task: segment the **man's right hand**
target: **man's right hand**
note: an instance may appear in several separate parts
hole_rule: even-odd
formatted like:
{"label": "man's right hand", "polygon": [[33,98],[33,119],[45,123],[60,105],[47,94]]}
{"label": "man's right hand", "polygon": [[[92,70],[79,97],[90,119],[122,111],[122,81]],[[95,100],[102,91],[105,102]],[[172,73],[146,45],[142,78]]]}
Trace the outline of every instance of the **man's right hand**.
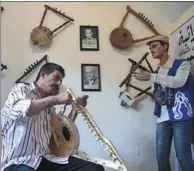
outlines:
{"label": "man's right hand", "polygon": [[66,92],[61,93],[57,95],[56,94],[58,104],[69,104],[73,102],[73,101],[72,97],[70,93],[66,91]]}

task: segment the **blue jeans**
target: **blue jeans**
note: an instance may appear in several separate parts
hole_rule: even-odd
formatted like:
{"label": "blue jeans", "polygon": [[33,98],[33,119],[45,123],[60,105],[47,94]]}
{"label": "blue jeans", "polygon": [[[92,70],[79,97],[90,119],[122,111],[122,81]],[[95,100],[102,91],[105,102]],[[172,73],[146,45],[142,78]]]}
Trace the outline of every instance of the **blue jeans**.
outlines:
{"label": "blue jeans", "polygon": [[176,154],[176,156],[182,169],[182,171],[194,171],[193,165],[192,162],[192,153],[191,149],[192,135],[192,120],[187,120],[189,121],[178,121],[174,122],[168,121],[162,122],[157,124],[156,137],[156,153],[158,165],[158,171],[171,171],[170,162],[169,160],[170,156],[170,152],[171,148],[172,138],[174,138],[174,143]]}

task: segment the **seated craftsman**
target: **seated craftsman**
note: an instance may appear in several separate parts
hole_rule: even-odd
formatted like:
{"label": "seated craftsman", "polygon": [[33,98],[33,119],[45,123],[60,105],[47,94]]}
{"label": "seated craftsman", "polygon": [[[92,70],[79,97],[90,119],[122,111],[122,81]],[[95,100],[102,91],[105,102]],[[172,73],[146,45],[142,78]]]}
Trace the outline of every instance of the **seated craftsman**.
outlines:
{"label": "seated craftsman", "polygon": [[[60,66],[54,63],[45,63],[40,70],[35,81],[29,85],[23,83],[19,83],[14,86],[9,94],[4,106],[1,111],[1,119],[2,131],[1,129],[2,141],[1,166],[1,171],[73,171],[104,171],[104,168],[100,165],[86,161],[73,157],[66,157],[60,160],[52,154],[49,146],[51,135],[51,131],[50,120],[52,116],[56,115],[53,110],[53,106],[59,104],[70,104],[73,102],[72,97],[68,92],[59,93],[59,88],[65,75],[64,69]],[[76,97],[76,102],[84,106],[87,104],[87,96]],[[78,114],[74,108],[68,116],[74,121]]]}

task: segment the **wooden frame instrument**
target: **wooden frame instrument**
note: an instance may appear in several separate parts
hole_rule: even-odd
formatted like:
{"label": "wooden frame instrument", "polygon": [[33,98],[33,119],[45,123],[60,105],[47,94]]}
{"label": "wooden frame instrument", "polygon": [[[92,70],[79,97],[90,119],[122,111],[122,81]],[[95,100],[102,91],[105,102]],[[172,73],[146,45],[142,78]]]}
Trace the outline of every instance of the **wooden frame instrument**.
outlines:
{"label": "wooden frame instrument", "polygon": [[1,63],[1,71],[5,69],[7,69],[7,65],[5,65]]}
{"label": "wooden frame instrument", "polygon": [[[155,36],[160,34],[154,27],[153,23],[143,14],[142,13],[138,13],[134,10],[128,5],[126,7],[127,11],[124,16],[119,27],[114,29],[111,33],[109,37],[111,44],[117,48],[121,49],[125,49],[127,48],[134,43],[138,43],[149,39]],[[133,15],[149,28],[155,35],[153,36],[146,37],[134,40],[132,34],[127,29],[123,27],[125,20],[126,20],[129,13],[133,14]]]}
{"label": "wooden frame instrument", "polygon": [[[93,135],[96,139],[96,141],[102,142],[101,143],[101,145],[103,145],[108,154],[108,156],[113,160],[107,160],[90,156],[85,153],[85,152],[78,150],[78,148],[76,148],[72,154],[72,156],[79,158],[105,166],[111,168],[121,171],[128,171],[123,162],[121,158],[110,140],[107,139],[100,130],[91,115],[87,109],[80,105],[75,102],[76,103],[72,103],[73,108],[74,108],[80,113],[83,118],[84,121],[87,125],[89,130]],[[75,96],[72,90],[71,89],[67,89],[67,90],[72,96],[74,100],[75,98]],[[59,148],[57,149],[56,147],[56,150],[61,151],[61,149]],[[65,151],[61,153],[65,155]],[[58,153],[53,151],[55,155],[56,154]]]}
{"label": "wooden frame instrument", "polygon": [[[125,91],[123,91],[119,93],[119,97],[122,99],[121,104],[121,106],[125,106],[126,105],[130,106],[134,103],[137,98],[144,94],[146,94],[154,98],[154,96],[153,94],[148,92],[151,88],[151,86],[143,90],[144,89],[138,88],[138,87],[131,84],[130,83],[131,78],[134,73],[138,68],[142,70],[150,72],[154,72],[154,71],[151,65],[147,59],[147,57],[149,54],[147,51],[140,60],[139,62],[134,61],[134,60],[129,58],[128,60],[132,63],[132,65],[129,73],[123,80],[120,84],[119,87],[122,87],[124,85],[126,86],[124,90]],[[128,92],[130,86],[131,87],[137,90],[141,92],[134,96],[133,96]],[[147,64],[149,69],[148,69],[140,64],[144,61],[146,61]]]}
{"label": "wooden frame instrument", "polygon": [[[37,45],[35,44],[41,45],[45,45],[49,43],[53,38],[53,34],[60,29],[65,26],[69,23],[74,21],[74,19],[68,16],[61,12],[61,10],[57,10],[57,8],[53,8],[47,5],[44,5],[45,9],[41,20],[39,26],[33,29],[31,33],[31,40],[33,43],[33,45]],[[66,22],[58,26],[58,27],[51,31],[48,27],[42,26],[46,15],[48,10],[49,10],[62,17],[67,20]]]}
{"label": "wooden frame instrument", "polygon": [[[34,69],[38,69],[37,68],[41,63],[45,61],[47,63],[48,62],[47,57],[47,56],[46,54],[43,58],[38,61],[37,59],[33,64],[32,63],[29,67],[28,65],[28,69],[27,67],[25,72],[24,70],[24,74],[15,81],[16,84],[20,82],[21,84],[21,80],[27,76],[28,76],[34,71],[36,70]],[[22,82],[28,84],[30,83]]]}

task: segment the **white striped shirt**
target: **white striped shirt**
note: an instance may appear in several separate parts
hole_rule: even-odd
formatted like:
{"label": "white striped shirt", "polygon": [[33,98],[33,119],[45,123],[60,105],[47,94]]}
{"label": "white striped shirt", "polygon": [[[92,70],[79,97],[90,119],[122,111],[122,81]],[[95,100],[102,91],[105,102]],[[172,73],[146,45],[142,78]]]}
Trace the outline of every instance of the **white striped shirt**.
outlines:
{"label": "white striped shirt", "polygon": [[[39,99],[39,96],[35,88],[34,83],[27,85],[23,83],[17,83],[13,88],[9,94],[4,106],[1,112],[1,122],[2,128],[1,132],[2,140],[1,168],[2,171],[7,167],[12,164],[25,164],[32,167],[32,168],[37,169],[40,163],[43,156],[52,161],[63,164],[68,163],[68,157],[64,158],[57,158],[50,153],[49,145],[51,134],[50,120],[51,116],[54,112],[54,108],[48,108],[33,116],[29,118],[27,115],[32,99]],[[61,161],[59,160],[64,159]]]}

